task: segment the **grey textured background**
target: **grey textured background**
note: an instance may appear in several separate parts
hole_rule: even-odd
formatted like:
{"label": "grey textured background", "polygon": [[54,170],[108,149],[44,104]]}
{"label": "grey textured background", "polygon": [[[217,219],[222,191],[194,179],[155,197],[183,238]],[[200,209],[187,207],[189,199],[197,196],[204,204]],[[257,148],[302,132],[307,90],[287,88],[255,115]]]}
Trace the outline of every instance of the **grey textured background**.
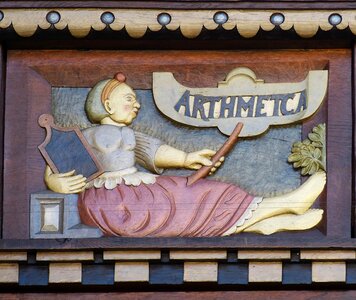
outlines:
{"label": "grey textured background", "polygon": [[[301,125],[296,125],[271,128],[268,132],[255,138],[244,139],[239,141],[222,166],[211,179],[219,180],[234,183],[253,194],[260,196],[266,196],[277,195],[292,190],[300,185],[300,176],[287,161],[293,142],[301,139]],[[155,137],[172,146],[188,152],[199,150],[203,148],[208,148],[216,150],[223,144],[227,137],[220,133],[217,128],[195,128],[182,125],[168,119],[160,113],[154,103],[151,90],[136,90],[138,100],[141,104],[141,108],[137,118],[132,124],[132,128]],[[89,88],[52,88],[52,114],[54,115],[56,124],[64,127],[77,125],[82,128],[92,126],[85,115],[84,104]],[[165,170],[164,175],[189,175],[192,171],[184,170]]]}

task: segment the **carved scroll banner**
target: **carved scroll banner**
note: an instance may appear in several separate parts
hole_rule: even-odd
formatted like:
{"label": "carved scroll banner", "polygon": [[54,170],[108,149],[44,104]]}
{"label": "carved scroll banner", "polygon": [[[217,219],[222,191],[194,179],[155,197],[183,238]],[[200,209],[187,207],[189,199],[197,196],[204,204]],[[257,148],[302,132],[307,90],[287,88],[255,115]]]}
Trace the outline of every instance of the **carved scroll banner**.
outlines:
{"label": "carved scroll banner", "polygon": [[265,83],[264,80],[258,79],[253,71],[247,68],[236,68],[229,73],[224,81],[219,82],[217,88],[194,88],[186,87],[177,82],[171,72],[153,72],[153,93],[155,102],[159,110],[168,117],[180,123],[198,127],[218,127],[221,132],[227,135],[231,134],[238,122],[245,124],[239,136],[245,137],[258,135],[266,131],[272,125],[280,125],[293,123],[311,116],[317,111],[323,101],[327,91],[328,75],[328,70],[311,70],[303,81],[294,83]]}

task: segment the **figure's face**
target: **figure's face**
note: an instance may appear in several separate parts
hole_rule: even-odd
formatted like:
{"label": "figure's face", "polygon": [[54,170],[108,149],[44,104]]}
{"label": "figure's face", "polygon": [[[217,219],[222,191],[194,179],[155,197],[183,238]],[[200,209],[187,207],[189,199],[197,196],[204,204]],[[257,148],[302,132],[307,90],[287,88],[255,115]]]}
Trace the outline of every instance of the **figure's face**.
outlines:
{"label": "figure's face", "polygon": [[104,104],[105,108],[108,112],[110,114],[110,118],[114,121],[118,123],[127,125],[131,124],[134,119],[136,118],[140,105],[137,101],[135,92],[127,84],[123,83],[116,88],[112,91],[109,97]]}

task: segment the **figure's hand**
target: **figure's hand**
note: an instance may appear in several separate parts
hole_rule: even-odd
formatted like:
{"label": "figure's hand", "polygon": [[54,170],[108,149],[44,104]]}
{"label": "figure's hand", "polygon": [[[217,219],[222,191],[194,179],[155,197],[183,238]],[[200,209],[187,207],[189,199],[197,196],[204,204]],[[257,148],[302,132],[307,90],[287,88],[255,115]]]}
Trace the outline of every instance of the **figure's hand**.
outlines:
{"label": "figure's hand", "polygon": [[49,166],[46,166],[45,175],[45,181],[48,188],[53,191],[59,193],[68,194],[79,193],[84,191],[86,183],[86,178],[82,175],[75,175],[75,170],[65,173],[61,173],[57,174],[53,173]]}
{"label": "figure's hand", "polygon": [[190,153],[187,154],[184,163],[184,167],[190,169],[198,170],[199,169],[203,166],[211,166],[212,164],[211,158],[216,152],[216,151],[208,149],[204,149],[202,150]]}
{"label": "figure's hand", "polygon": [[212,167],[209,173],[209,175],[211,175],[221,166],[225,159],[225,158],[223,155],[219,160],[219,161],[215,163],[214,167]]}

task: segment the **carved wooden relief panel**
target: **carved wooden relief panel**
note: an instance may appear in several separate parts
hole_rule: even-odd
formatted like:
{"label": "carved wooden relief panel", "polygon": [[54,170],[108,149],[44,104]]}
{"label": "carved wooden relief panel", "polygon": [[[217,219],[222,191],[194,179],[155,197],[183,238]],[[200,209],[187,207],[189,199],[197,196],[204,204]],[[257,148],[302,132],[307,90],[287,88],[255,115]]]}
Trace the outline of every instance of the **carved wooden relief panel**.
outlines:
{"label": "carved wooden relief panel", "polygon": [[[272,243],[274,238],[282,238],[283,242],[351,237],[351,112],[348,108],[351,102],[350,61],[352,56],[348,50],[270,51],[89,51],[58,51],[9,51],[7,77],[5,131],[5,167],[4,238],[36,239],[41,238],[78,238],[137,237],[153,245],[156,237],[181,239],[187,237],[213,237],[212,244],[223,241],[224,245],[238,245],[245,238],[254,243]],[[55,158],[68,157],[81,165],[78,154],[87,152],[97,161],[100,171],[89,179],[68,164],[67,169],[55,168]],[[37,124],[41,114],[52,114],[55,126],[50,137],[56,141],[56,147],[44,149],[44,159],[37,147],[45,140],[45,131]],[[65,131],[77,127],[80,138],[85,138],[85,147],[75,146],[78,141],[53,134],[54,130]],[[200,245],[198,238],[191,245]],[[346,157],[341,161],[336,158],[340,155]]]}

